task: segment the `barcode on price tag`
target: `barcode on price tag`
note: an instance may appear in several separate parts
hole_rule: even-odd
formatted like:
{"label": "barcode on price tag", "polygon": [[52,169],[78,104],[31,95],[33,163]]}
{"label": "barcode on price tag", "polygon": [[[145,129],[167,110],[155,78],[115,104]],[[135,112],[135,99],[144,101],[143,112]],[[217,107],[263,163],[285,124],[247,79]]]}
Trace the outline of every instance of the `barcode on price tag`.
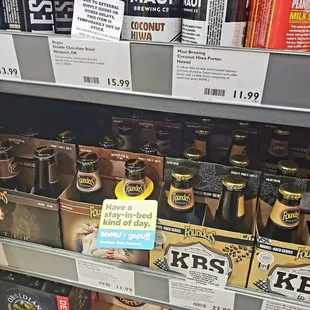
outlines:
{"label": "barcode on price tag", "polygon": [[129,270],[119,268],[112,266],[86,260],[77,259],[76,262],[78,277],[80,283],[83,284],[101,288],[129,295],[135,295],[134,276],[134,272]]}
{"label": "barcode on price tag", "polygon": [[210,101],[228,103],[238,103],[259,104],[261,103],[269,60],[269,53],[263,53],[244,51],[218,50],[194,47],[174,47],[173,68],[172,95],[176,97],[182,97]]}
{"label": "barcode on price tag", "polygon": [[99,77],[94,77],[84,76],[83,78],[85,83],[96,84],[100,84],[100,80]]}

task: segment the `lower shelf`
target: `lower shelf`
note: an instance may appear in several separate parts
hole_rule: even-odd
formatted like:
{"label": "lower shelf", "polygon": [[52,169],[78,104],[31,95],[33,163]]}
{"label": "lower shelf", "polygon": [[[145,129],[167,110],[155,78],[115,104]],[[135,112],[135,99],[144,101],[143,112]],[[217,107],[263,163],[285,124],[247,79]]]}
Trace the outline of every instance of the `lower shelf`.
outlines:
{"label": "lower shelf", "polygon": [[[37,277],[78,287],[87,288],[99,292],[120,296],[131,299],[137,299],[143,302],[161,306],[168,308],[179,309],[181,308],[169,303],[169,279],[184,279],[183,277],[176,274],[153,270],[149,268],[126,264],[106,259],[99,259],[64,250],[56,249],[48,247],[16,240],[4,238],[0,238],[0,246],[2,245],[3,249],[0,247],[0,268]],[[116,268],[119,274],[125,273],[127,269],[134,272],[134,276],[135,296],[123,292],[120,293],[98,285],[92,285],[79,278],[77,267],[77,260],[86,260],[107,267]],[[243,310],[247,309],[256,310],[260,310],[263,300],[267,299],[281,302],[295,306],[309,307],[308,304],[293,300],[288,301],[286,297],[270,294],[266,294],[246,289],[228,286],[227,290],[236,293],[235,298],[234,310]]]}

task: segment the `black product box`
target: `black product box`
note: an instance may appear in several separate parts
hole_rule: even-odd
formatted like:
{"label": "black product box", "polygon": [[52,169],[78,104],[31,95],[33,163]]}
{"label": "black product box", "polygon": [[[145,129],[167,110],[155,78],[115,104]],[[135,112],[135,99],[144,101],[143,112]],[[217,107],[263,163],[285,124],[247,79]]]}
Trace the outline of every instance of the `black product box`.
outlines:
{"label": "black product box", "polygon": [[53,1],[55,13],[55,33],[60,34],[71,34],[72,21],[73,19],[74,1],[72,0],[71,1],[65,0],[55,0]]}
{"label": "black product box", "polygon": [[91,307],[94,300],[92,297],[93,293],[87,289],[76,288],[66,285],[26,276],[5,271],[0,271],[0,309],[27,309],[32,310],[36,309],[41,310],[89,310]]}
{"label": "black product box", "polygon": [[23,191],[18,191],[0,188],[0,207],[1,211],[0,230],[0,236],[3,236],[60,248],[62,247],[62,239],[60,219],[60,211],[59,200],[41,196],[35,195],[31,193],[34,181],[35,167],[33,154],[35,149],[41,146],[49,146],[53,148],[55,152],[61,190],[64,190],[70,183],[76,171],[76,145],[70,144],[60,142],[7,134],[0,134],[0,141],[8,140],[11,142],[13,154],[18,165],[19,173],[18,178]]}
{"label": "black product box", "polygon": [[31,1],[27,0],[0,0],[0,27],[3,29],[14,30],[18,30],[30,32],[50,33],[54,33],[54,10],[52,0],[35,0]]}

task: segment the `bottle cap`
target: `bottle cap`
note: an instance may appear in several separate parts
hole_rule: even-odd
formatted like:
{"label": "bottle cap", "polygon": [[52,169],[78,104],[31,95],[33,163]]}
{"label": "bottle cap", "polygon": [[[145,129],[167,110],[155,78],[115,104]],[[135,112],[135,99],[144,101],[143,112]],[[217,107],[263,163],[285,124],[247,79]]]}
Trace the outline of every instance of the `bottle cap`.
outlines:
{"label": "bottle cap", "polygon": [[44,146],[37,148],[34,152],[34,157],[40,160],[46,160],[51,158],[55,156],[55,153],[53,148],[51,147]]}
{"label": "bottle cap", "polygon": [[200,122],[206,125],[208,125],[212,124],[213,120],[212,118],[206,118],[202,117],[204,118],[200,118]]}
{"label": "bottle cap", "polygon": [[301,187],[290,183],[283,183],[279,188],[279,193],[283,195],[286,199],[298,200],[302,198],[303,194],[303,191]]}
{"label": "bottle cap", "polygon": [[65,131],[58,133],[57,137],[56,137],[58,141],[64,142],[65,143],[72,142],[76,137],[74,132],[70,130],[66,130],[68,131]]}
{"label": "bottle cap", "polygon": [[248,128],[250,126],[250,122],[244,121],[239,121],[238,123],[240,127],[244,128]]}
{"label": "bottle cap", "polygon": [[82,165],[83,166],[87,166],[95,164],[99,161],[98,155],[96,153],[90,152],[86,152],[79,154],[79,155],[77,159],[78,164]]}
{"label": "bottle cap", "polygon": [[240,130],[234,130],[232,133],[232,137],[237,140],[240,141],[246,140],[248,137],[248,133],[246,131]]}
{"label": "bottle cap", "polygon": [[186,148],[184,152],[184,157],[188,159],[194,160],[198,160],[202,158],[203,157],[203,153],[198,149],[194,147],[188,147],[190,148]]}
{"label": "bottle cap", "polygon": [[145,170],[145,165],[143,161],[138,159],[129,159],[125,164],[125,170],[128,170],[126,171],[134,173],[138,172],[141,172]]}
{"label": "bottle cap", "polygon": [[133,128],[131,123],[123,122],[121,122],[118,126],[118,130],[123,132],[124,134],[126,133],[130,134],[130,132],[131,132]]}
{"label": "bottle cap", "polygon": [[292,175],[293,175],[297,174],[298,170],[298,165],[294,162],[290,160],[282,160],[278,162],[277,167],[283,174]]}
{"label": "bottle cap", "polygon": [[8,141],[10,140],[5,140],[7,141],[0,142],[0,154],[6,153],[7,152],[11,150],[12,148],[12,146],[10,142]]}
{"label": "bottle cap", "polygon": [[178,181],[186,181],[192,179],[194,175],[192,169],[189,168],[184,166],[178,166],[172,170],[172,177]]}
{"label": "bottle cap", "polygon": [[21,135],[27,137],[37,137],[39,135],[39,131],[38,131],[31,127],[28,127],[25,131],[21,132]]}
{"label": "bottle cap", "polygon": [[156,128],[156,135],[159,136],[170,136],[171,131],[169,127],[165,126],[160,126]]}
{"label": "bottle cap", "polygon": [[145,141],[141,143],[140,148],[141,151],[146,154],[157,154],[158,149],[158,145],[156,143],[147,141]]}
{"label": "bottle cap", "polygon": [[196,134],[205,136],[209,135],[210,131],[210,127],[204,126],[200,126],[196,128],[195,132]]}
{"label": "bottle cap", "polygon": [[239,167],[245,168],[249,166],[249,159],[248,157],[241,154],[234,154],[236,155],[232,155],[229,159],[230,164],[234,166]]}
{"label": "bottle cap", "polygon": [[133,110],[129,112],[128,115],[130,118],[135,119],[142,119],[144,116],[144,112],[140,110]]}
{"label": "bottle cap", "polygon": [[290,135],[290,131],[288,127],[282,126],[278,126],[274,129],[275,130],[273,131],[279,135],[286,136]]}
{"label": "bottle cap", "polygon": [[99,143],[100,146],[106,149],[117,149],[118,147],[118,142],[114,137],[110,136],[104,136],[103,139],[100,140]]}
{"label": "bottle cap", "polygon": [[222,184],[228,189],[234,191],[238,191],[243,189],[246,185],[246,180],[242,176],[232,175],[226,175],[223,179]]}

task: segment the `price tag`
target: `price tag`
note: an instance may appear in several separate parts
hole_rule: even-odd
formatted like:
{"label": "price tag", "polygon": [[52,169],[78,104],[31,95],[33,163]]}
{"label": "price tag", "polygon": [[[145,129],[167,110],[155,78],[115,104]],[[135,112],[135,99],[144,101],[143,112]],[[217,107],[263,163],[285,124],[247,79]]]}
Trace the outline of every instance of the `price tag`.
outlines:
{"label": "price tag", "polygon": [[0,265],[7,266],[8,266],[8,264],[6,256],[4,252],[3,246],[1,242],[0,245]]}
{"label": "price tag", "polygon": [[264,300],[262,305],[261,310],[308,310],[309,308],[292,305],[291,305],[287,303],[283,303],[270,300]]}
{"label": "price tag", "polygon": [[158,202],[154,200],[126,200],[106,199],[103,204],[97,240],[97,247],[102,248],[115,248],[138,249],[150,250],[154,248],[156,225]]}
{"label": "price tag", "polygon": [[170,304],[184,308],[204,310],[233,310],[234,308],[235,293],[230,291],[217,288],[215,289],[211,287],[187,282],[182,280],[169,280],[169,292]]}
{"label": "price tag", "polygon": [[229,103],[245,103],[257,105],[261,103],[266,75],[270,55],[266,53],[239,51],[206,49],[193,47],[180,47],[174,46],[173,69],[173,78],[172,95],[178,97],[183,97],[202,100]]}
{"label": "price tag", "polygon": [[7,80],[9,80],[20,81],[21,79],[20,71],[16,53],[12,35],[8,34],[0,34],[0,40],[1,44],[0,53],[0,79]]}
{"label": "price tag", "polygon": [[132,87],[130,57],[130,53],[129,42],[104,42],[85,40],[74,40],[69,38],[55,37],[49,37],[49,45],[54,72],[56,83],[61,84],[104,89],[130,91]]}
{"label": "price tag", "polygon": [[128,270],[106,265],[99,263],[86,260],[77,259],[76,262],[79,283],[92,286],[129,295],[135,295],[134,276],[134,271]]}

